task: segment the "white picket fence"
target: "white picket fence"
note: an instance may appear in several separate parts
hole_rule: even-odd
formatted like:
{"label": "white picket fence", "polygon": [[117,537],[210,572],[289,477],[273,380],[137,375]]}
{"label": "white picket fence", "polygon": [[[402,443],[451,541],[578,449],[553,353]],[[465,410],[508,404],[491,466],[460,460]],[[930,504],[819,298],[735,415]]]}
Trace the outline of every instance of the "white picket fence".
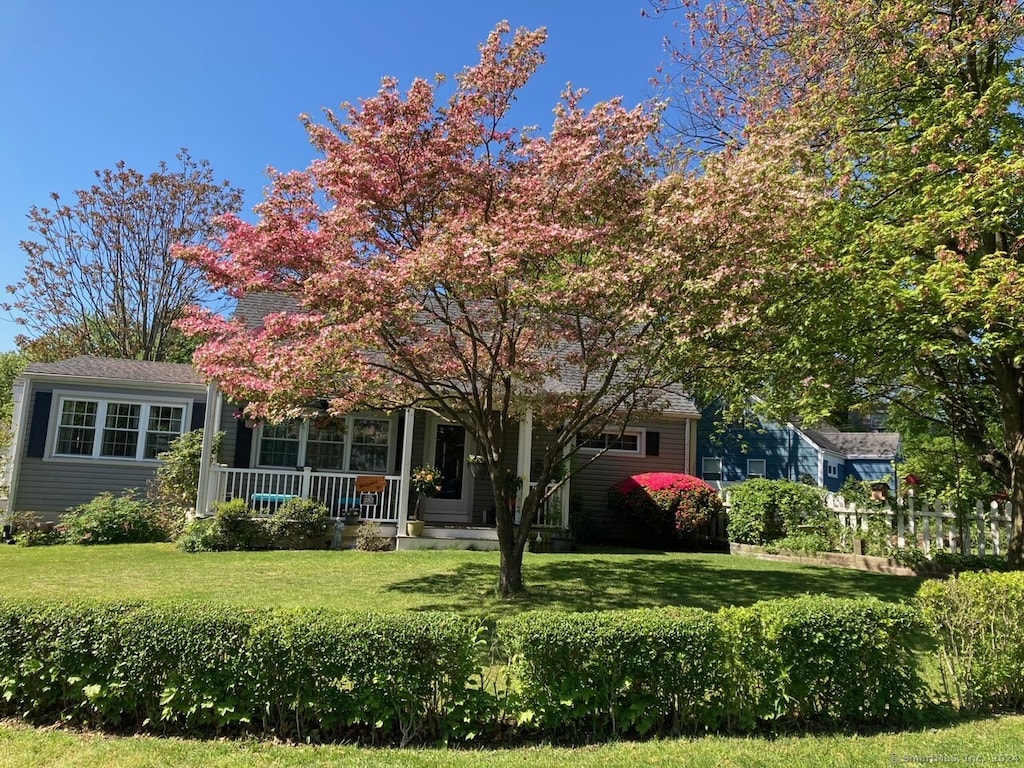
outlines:
{"label": "white picket fence", "polygon": [[941,502],[930,504],[913,498],[899,499],[895,506],[872,508],[858,508],[854,502],[847,503],[843,497],[830,494],[825,498],[829,509],[836,513],[841,524],[855,536],[868,530],[871,520],[882,520],[890,534],[893,545],[899,549],[916,548],[928,553],[935,549],[953,553],[985,555],[1004,555],[1010,536],[1013,505],[1008,502],[990,502],[978,501],[959,515],[954,508],[943,506]]}

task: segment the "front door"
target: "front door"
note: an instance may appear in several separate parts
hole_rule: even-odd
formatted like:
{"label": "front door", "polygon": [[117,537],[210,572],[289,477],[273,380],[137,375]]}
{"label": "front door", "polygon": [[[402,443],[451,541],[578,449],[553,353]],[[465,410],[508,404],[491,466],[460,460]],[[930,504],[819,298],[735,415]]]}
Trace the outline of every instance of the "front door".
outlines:
{"label": "front door", "polygon": [[431,522],[445,522],[466,524],[470,523],[472,504],[472,491],[471,474],[466,471],[467,444],[468,440],[465,429],[459,425],[445,422],[432,418],[427,426],[425,452],[426,463],[438,467],[442,474],[441,490],[435,497],[425,500],[425,518]]}

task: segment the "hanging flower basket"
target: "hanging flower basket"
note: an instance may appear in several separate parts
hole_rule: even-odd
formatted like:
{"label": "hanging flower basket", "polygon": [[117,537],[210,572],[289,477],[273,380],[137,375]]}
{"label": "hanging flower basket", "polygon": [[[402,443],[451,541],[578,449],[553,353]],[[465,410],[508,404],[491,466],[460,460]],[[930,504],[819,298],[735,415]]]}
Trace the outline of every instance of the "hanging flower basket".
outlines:
{"label": "hanging flower basket", "polygon": [[486,459],[484,456],[475,454],[467,457],[467,462],[474,478],[478,477],[481,471],[486,470]]}

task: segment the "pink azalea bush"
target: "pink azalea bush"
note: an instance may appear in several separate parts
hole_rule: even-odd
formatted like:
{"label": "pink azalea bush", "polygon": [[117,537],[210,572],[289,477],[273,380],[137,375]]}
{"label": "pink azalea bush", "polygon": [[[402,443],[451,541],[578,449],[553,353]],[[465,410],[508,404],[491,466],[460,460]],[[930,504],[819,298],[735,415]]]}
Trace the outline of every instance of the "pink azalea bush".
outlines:
{"label": "pink azalea bush", "polygon": [[682,473],[654,472],[631,476],[615,484],[609,491],[609,505],[612,510],[640,523],[660,534],[671,535],[681,539],[689,539],[704,532],[708,527],[713,515],[721,512],[723,508],[722,502],[714,488],[699,478]]}

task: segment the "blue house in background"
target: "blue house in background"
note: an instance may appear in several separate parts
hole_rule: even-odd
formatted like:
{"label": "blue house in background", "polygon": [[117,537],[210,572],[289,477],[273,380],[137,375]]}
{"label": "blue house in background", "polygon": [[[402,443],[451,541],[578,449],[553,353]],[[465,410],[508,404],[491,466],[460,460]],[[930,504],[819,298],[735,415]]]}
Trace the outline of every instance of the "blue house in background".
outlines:
{"label": "blue house in background", "polygon": [[792,422],[780,423],[762,420],[749,413],[742,424],[724,424],[720,407],[710,406],[703,409],[698,435],[697,471],[700,476],[717,488],[755,478],[780,479],[807,482],[837,492],[849,477],[859,481],[886,481],[893,492],[898,491],[895,464],[900,458],[900,434],[891,432],[845,432],[826,424],[811,428],[801,427]]}

